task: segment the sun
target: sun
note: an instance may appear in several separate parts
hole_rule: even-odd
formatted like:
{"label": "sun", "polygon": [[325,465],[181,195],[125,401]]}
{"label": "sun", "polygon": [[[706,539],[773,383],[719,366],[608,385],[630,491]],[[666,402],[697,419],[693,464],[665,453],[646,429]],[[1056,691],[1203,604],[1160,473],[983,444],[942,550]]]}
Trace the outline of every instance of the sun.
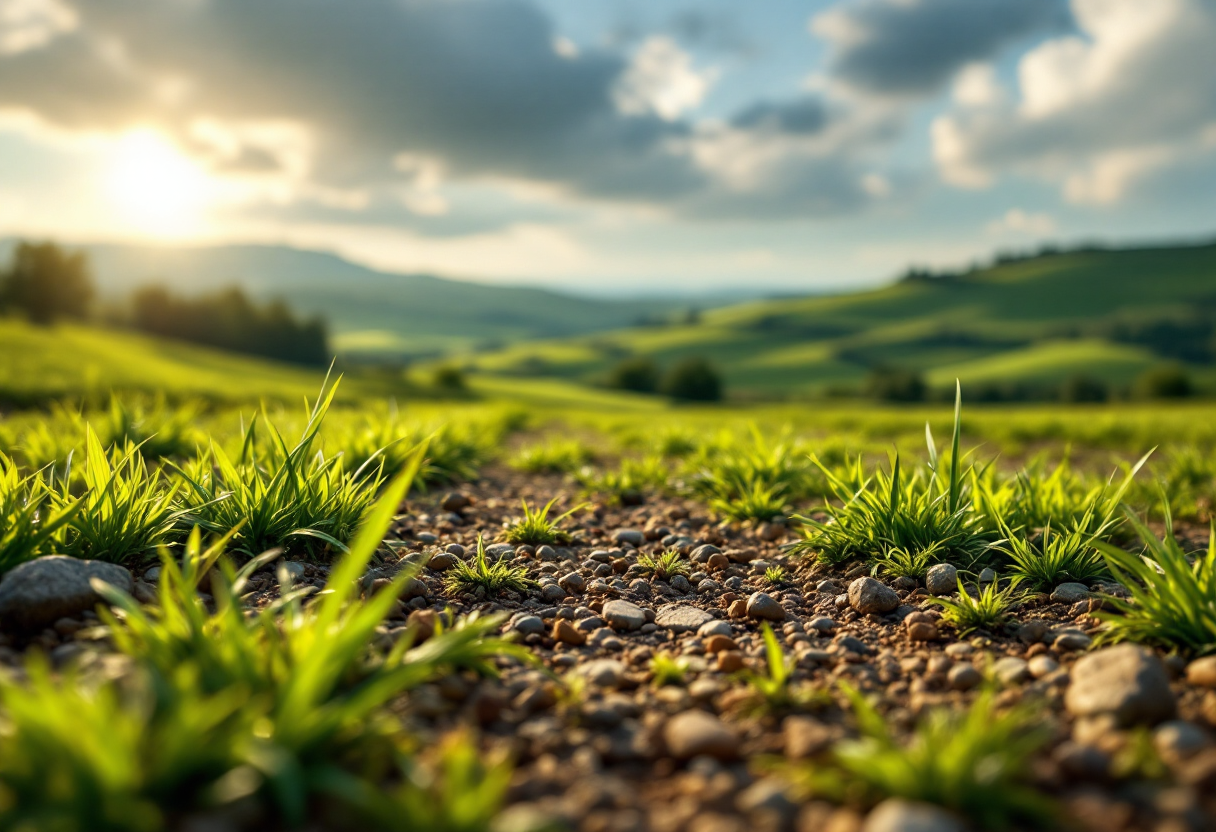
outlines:
{"label": "sun", "polygon": [[109,200],[127,225],[140,234],[161,237],[187,236],[199,230],[203,212],[208,198],[209,182],[206,173],[157,133],[142,131],[128,134],[120,140],[114,152],[106,178],[106,189]]}

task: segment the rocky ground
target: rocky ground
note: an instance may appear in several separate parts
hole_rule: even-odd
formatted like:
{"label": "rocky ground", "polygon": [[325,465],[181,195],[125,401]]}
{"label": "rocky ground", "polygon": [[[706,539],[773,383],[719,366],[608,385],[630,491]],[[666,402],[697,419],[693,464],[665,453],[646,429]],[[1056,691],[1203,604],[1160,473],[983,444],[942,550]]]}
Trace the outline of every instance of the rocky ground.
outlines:
{"label": "rocky ground", "polygon": [[[501,830],[530,828],[538,818],[577,830],[871,832],[967,829],[962,821],[928,806],[888,801],[875,808],[835,804],[799,795],[778,775],[791,765],[812,766],[834,742],[857,733],[837,683],[844,680],[873,697],[893,730],[904,735],[929,708],[965,708],[990,682],[1001,705],[1032,701],[1055,731],[1031,770],[1035,784],[1063,807],[1065,825],[1084,830],[1180,832],[1216,829],[1216,657],[1191,661],[1132,646],[1090,649],[1100,623],[1089,614],[1100,604],[1090,587],[1071,584],[1023,603],[1005,628],[958,637],[926,598],[956,589],[947,568],[930,574],[927,587],[907,579],[874,581],[863,567],[830,569],[784,556],[781,545],[795,539],[781,524],[749,528],[719,525],[699,503],[660,498],[635,507],[593,507],[563,524],[575,535],[569,546],[493,546],[490,554],[526,568],[536,586],[526,593],[452,594],[443,587],[444,572],[471,554],[479,531],[496,543],[523,496],[535,504],[573,490],[559,479],[496,470],[461,491],[414,499],[400,522],[393,555],[365,579],[369,589],[413,559],[427,563],[382,635],[387,644],[409,621],[426,631],[442,612],[506,612],[509,630],[540,659],[536,666],[508,660],[498,680],[455,677],[413,693],[402,712],[424,738],[473,723],[489,748],[507,749],[517,765]],[[32,577],[11,573],[0,585],[0,628],[43,627],[34,637],[0,636],[0,661],[16,665],[25,649],[38,645],[59,664],[106,651],[105,630],[96,626],[87,578],[76,566],[51,563]],[[741,672],[765,670],[761,626],[768,622],[795,663],[793,685],[812,692],[803,703],[777,710],[761,708]],[[637,556],[674,548],[690,560],[690,575],[657,580],[642,573]],[[650,663],[661,654],[685,663],[683,684],[656,685]],[[102,576],[149,600],[156,569],[147,574]],[[277,594],[277,580],[269,569],[255,577],[247,602],[256,605]],[[323,586],[327,569],[318,564],[291,562],[296,581]],[[787,581],[773,586],[764,573],[772,565],[785,565]]]}

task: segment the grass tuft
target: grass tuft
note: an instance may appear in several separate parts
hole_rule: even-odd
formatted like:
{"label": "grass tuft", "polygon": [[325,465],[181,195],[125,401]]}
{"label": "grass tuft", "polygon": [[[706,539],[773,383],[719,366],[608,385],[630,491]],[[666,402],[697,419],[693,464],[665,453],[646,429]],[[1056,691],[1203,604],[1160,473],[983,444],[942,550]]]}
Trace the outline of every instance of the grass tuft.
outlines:
{"label": "grass tuft", "polygon": [[527,568],[520,566],[514,567],[500,560],[490,565],[488,561],[483,537],[479,534],[476,553],[472,563],[458,559],[454,567],[449,570],[445,578],[445,585],[449,591],[456,592],[472,591],[480,588],[490,597],[505,591],[525,592],[533,583],[527,576]]}
{"label": "grass tuft", "polygon": [[555,498],[539,509],[532,509],[526,501],[522,501],[523,515],[506,529],[505,536],[507,541],[514,544],[546,545],[570,543],[571,538],[569,533],[558,527],[562,522],[583,508],[586,504],[581,504],[550,520],[548,516],[549,512],[559,498]]}
{"label": "grass tuft", "polygon": [[689,564],[681,558],[680,553],[676,550],[670,550],[655,557],[645,553],[640,553],[637,558],[637,565],[643,573],[649,575],[658,580],[665,581],[676,575],[688,575],[690,571]]}
{"label": "grass tuft", "polygon": [[972,596],[967,590],[960,577],[958,581],[958,601],[937,597],[928,599],[929,603],[943,607],[943,620],[953,625],[960,635],[966,635],[979,629],[992,630],[1005,622],[1013,608],[1021,600],[1022,594],[1018,590],[1019,580],[1015,578],[1005,589],[999,589],[999,581],[995,580],[980,589],[977,596]]}

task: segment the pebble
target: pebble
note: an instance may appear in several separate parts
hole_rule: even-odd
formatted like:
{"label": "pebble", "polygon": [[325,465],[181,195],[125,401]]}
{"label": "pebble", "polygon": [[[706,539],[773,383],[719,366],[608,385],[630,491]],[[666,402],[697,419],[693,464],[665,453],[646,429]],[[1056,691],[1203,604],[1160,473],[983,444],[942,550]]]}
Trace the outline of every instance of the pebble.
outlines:
{"label": "pebble", "polygon": [[555,641],[575,645],[581,645],[586,642],[587,637],[584,633],[580,631],[566,619],[558,619],[555,623],[552,632],[552,637]]}
{"label": "pebble", "polygon": [[838,626],[837,622],[831,618],[824,616],[820,616],[810,619],[805,626],[809,629],[825,635],[830,635]]}
{"label": "pebble", "polygon": [[692,586],[686,577],[679,575],[674,575],[668,582],[669,586],[678,593],[682,595],[686,595],[692,593]]}
{"label": "pebble", "polygon": [[761,620],[782,621],[786,619],[786,612],[773,597],[763,592],[755,592],[748,599],[745,610],[748,617]]}
{"label": "pebble", "polygon": [[848,587],[848,601],[852,608],[861,614],[882,614],[894,610],[899,604],[899,597],[896,592],[873,578],[867,577],[860,577],[853,581]]}
{"label": "pebble", "polygon": [[926,589],[930,594],[939,596],[952,594],[957,591],[957,568],[950,564],[936,564],[927,571],[925,578]]}
{"label": "pebble", "polygon": [[1013,656],[1006,656],[996,661],[992,667],[992,671],[996,678],[1004,685],[1015,685],[1027,681],[1032,675],[1027,661],[1021,658]]}
{"label": "pebble", "polygon": [[1169,676],[1164,666],[1151,650],[1132,644],[1121,644],[1097,651],[1079,659],[1072,668],[1071,681],[1065,696],[1066,708],[1076,717],[1087,717],[1109,714],[1121,725],[1155,724],[1174,716],[1177,704],[1169,685]]}
{"label": "pebble", "polygon": [[700,564],[707,563],[710,557],[721,552],[719,548],[711,544],[703,544],[692,551],[690,558],[692,562]]}
{"label": "pebble", "polygon": [[1053,641],[1051,645],[1058,650],[1071,651],[1081,651],[1086,650],[1092,645],[1092,638],[1084,633],[1072,631],[1061,632]]}
{"label": "pebble", "polygon": [[736,650],[738,647],[737,643],[730,637],[722,635],[715,635],[708,638],[705,642],[705,652],[713,654],[726,650]]}
{"label": "pebble", "polygon": [[33,631],[47,627],[57,620],[90,610],[102,600],[89,583],[94,577],[130,594],[133,589],[133,579],[129,570],[114,564],[50,554],[18,565],[6,574],[0,584],[0,626],[7,630]]}
{"label": "pebble", "polygon": [[293,561],[286,561],[279,565],[278,569],[286,573],[291,582],[295,583],[304,577],[306,569],[306,565],[302,563]]}
{"label": "pebble", "polygon": [[909,801],[899,798],[889,798],[880,804],[870,812],[861,828],[861,832],[964,832],[965,828],[959,819],[944,809],[930,804]]}
{"label": "pebble", "polygon": [[647,619],[644,610],[636,605],[626,601],[614,599],[604,603],[601,615],[613,629],[630,631],[639,629],[646,623]]}
{"label": "pebble", "polygon": [[543,620],[537,616],[533,615],[523,615],[516,618],[511,625],[512,629],[525,635],[536,634],[542,633],[545,628]]}
{"label": "pebble", "polygon": [[696,587],[696,593],[703,595],[711,595],[720,591],[721,587],[718,583],[711,579],[707,578],[699,582]]}
{"label": "pebble", "polygon": [[560,584],[552,583],[541,588],[540,593],[540,597],[545,601],[551,603],[559,602],[567,596],[566,590]]}
{"label": "pebble", "polygon": [[979,579],[980,583],[994,583],[997,579],[997,574],[991,567],[986,567],[979,573]]}
{"label": "pebble", "polygon": [[628,544],[638,548],[645,543],[645,536],[640,530],[623,528],[616,531],[613,536],[613,541],[620,544]]}
{"label": "pebble", "polygon": [[663,737],[670,754],[677,759],[687,760],[704,755],[720,760],[733,760],[738,754],[739,742],[735,734],[715,716],[700,710],[689,710],[678,714],[669,719],[663,729]]}
{"label": "pebble", "polygon": [[1216,689],[1216,655],[1201,658],[1191,662],[1186,669],[1186,679],[1188,683],[1196,686]]}
{"label": "pebble", "polygon": [[716,654],[716,665],[719,672],[726,673],[734,673],[743,669],[745,664],[742,652],[735,650],[724,650]]}
{"label": "pebble", "polygon": [[598,659],[586,663],[578,667],[576,672],[589,682],[599,687],[610,688],[615,688],[619,686],[624,677],[625,667],[620,661],[613,659]]}
{"label": "pebble", "polygon": [[947,674],[947,681],[951,689],[961,691],[969,690],[977,686],[983,679],[982,674],[972,665],[968,663],[959,663],[950,668]]}
{"label": "pebble", "polygon": [[947,645],[944,649],[944,653],[951,658],[963,658],[972,655],[975,651],[974,646],[966,642],[957,642]]}
{"label": "pebble", "polygon": [[558,583],[568,594],[578,594],[583,592],[586,587],[586,583],[583,577],[577,572],[571,572],[559,578]]}
{"label": "pebble", "polygon": [[1050,600],[1054,602],[1067,603],[1074,603],[1088,598],[1091,593],[1087,586],[1083,584],[1072,582],[1068,582],[1059,585],[1054,589],[1050,596]]}
{"label": "pebble", "polygon": [[729,622],[719,619],[713,619],[706,622],[698,628],[697,635],[703,638],[714,636],[733,637],[733,630]]}
{"label": "pebble", "polygon": [[1155,729],[1153,735],[1154,746],[1163,759],[1170,763],[1176,763],[1191,757],[1211,744],[1211,737],[1201,728],[1189,722],[1181,720],[1172,720],[1162,724]]}
{"label": "pebble", "polygon": [[783,743],[786,756],[792,759],[803,759],[812,757],[825,750],[832,744],[836,737],[835,733],[829,726],[810,716],[795,715],[786,718],[783,724]]}
{"label": "pebble", "polygon": [[434,554],[427,563],[427,567],[433,571],[445,571],[456,566],[458,559],[454,554],[446,552]]}
{"label": "pebble", "polygon": [[659,627],[678,633],[695,631],[714,619],[708,612],[692,606],[681,604],[667,604],[659,607],[656,614],[655,623]]}
{"label": "pebble", "polygon": [[417,541],[425,545],[432,545],[438,542],[439,538],[434,533],[422,531],[415,534],[414,536]]}
{"label": "pebble", "polygon": [[453,542],[446,545],[444,551],[459,558],[463,558],[466,554],[466,550],[464,546],[458,543]]}
{"label": "pebble", "polygon": [[1034,678],[1039,679],[1043,678],[1056,671],[1059,667],[1058,661],[1049,656],[1040,654],[1029,659],[1027,663],[1027,667],[1030,673]]}
{"label": "pebble", "polygon": [[937,627],[931,623],[920,621],[911,621],[906,624],[906,631],[908,640],[922,642],[933,641],[939,638],[940,634]]}
{"label": "pebble", "polygon": [[450,492],[444,496],[440,504],[442,509],[449,512],[459,512],[473,504],[471,498],[466,494],[459,492]]}

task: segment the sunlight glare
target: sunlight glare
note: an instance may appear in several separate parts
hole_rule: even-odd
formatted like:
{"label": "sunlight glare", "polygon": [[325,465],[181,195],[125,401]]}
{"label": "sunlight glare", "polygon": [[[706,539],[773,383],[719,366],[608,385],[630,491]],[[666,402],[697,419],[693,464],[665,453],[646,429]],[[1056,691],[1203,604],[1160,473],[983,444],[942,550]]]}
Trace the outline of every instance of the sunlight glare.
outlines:
{"label": "sunlight glare", "polygon": [[208,181],[205,172],[155,132],[139,132],[126,135],[119,143],[107,177],[107,195],[128,224],[141,234],[163,237],[184,236],[198,230],[201,212],[207,199]]}

